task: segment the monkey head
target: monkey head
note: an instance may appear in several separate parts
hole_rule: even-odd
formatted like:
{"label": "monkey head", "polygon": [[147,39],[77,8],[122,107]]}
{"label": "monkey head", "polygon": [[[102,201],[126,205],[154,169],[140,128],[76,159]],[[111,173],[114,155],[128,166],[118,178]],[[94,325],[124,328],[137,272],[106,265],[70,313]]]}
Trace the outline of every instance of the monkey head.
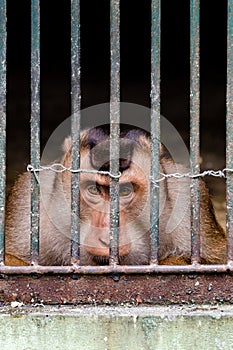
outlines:
{"label": "monkey head", "polygon": [[[149,236],[149,185],[150,163],[150,140],[146,132],[140,129],[131,130],[125,127],[120,134],[120,152],[118,161],[121,174],[119,181],[119,258],[120,264],[148,264],[150,247]],[[110,176],[98,173],[98,171],[109,171],[110,155],[110,145],[109,126],[84,130],[81,136],[80,145],[81,155],[80,164],[80,168],[88,171],[80,174],[80,184],[81,260],[81,264],[108,264],[109,258],[110,211]],[[70,192],[71,174],[65,171],[62,175],[63,188],[68,204],[70,201]],[[66,139],[64,146],[65,154],[63,159],[63,163],[66,167],[70,167],[71,163],[71,154],[70,139]],[[89,173],[88,170],[98,170],[97,173]]]}

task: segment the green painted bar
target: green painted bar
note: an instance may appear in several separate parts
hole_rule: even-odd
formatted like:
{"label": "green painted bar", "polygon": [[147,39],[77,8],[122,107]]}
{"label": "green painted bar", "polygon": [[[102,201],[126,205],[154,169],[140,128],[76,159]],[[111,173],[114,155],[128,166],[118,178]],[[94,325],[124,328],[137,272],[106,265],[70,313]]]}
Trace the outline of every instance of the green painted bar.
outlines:
{"label": "green painted bar", "polygon": [[[40,0],[32,0],[31,3],[31,164],[34,168],[38,169],[40,165]],[[31,178],[31,264],[35,266],[38,262],[39,250],[39,234],[40,212],[40,190],[38,181],[32,173]]]}
{"label": "green painted bar", "polygon": [[[227,50],[227,86],[226,121],[226,168],[233,169],[233,0],[228,0],[228,27]],[[231,262],[233,261],[233,172],[228,170],[227,175],[227,189],[226,194],[227,222],[226,226],[227,240],[227,251],[228,261]]]}
{"label": "green painted bar", "polygon": [[[72,169],[80,169],[80,146],[79,142],[80,138],[81,106],[81,99],[80,76],[81,72],[80,69],[80,0],[71,0],[71,129],[72,151]],[[72,173],[71,194],[71,250],[72,264],[79,264],[80,260],[80,173]]]}
{"label": "green painted bar", "polygon": [[153,264],[158,262],[158,245],[159,223],[159,188],[156,183],[156,181],[160,176],[160,151],[159,147],[160,143],[160,33],[161,7],[160,0],[152,0],[151,11],[152,12],[151,19],[151,173],[150,196],[150,216],[151,238],[151,263]]}
{"label": "green painted bar", "polygon": [[[200,173],[200,167],[199,163],[200,157],[200,0],[191,0],[190,5],[190,170],[191,174],[195,175]],[[191,201],[191,231],[192,253],[192,263],[199,263],[200,259],[200,237],[199,232],[200,210],[200,178],[193,178],[190,185]]]}
{"label": "green painted bar", "polygon": [[0,0],[0,170],[1,168],[0,177],[0,263],[4,261],[4,238],[5,216],[5,197],[6,175],[6,120],[6,42],[7,38],[6,27],[6,0]]}
{"label": "green painted bar", "polygon": [[[120,125],[119,127],[120,119],[120,0],[111,0],[110,5],[110,35],[111,57],[111,79],[110,86],[111,84],[110,93],[110,172],[116,176],[119,172],[119,154],[120,142],[119,138],[120,132]],[[110,181],[110,264],[118,264],[119,246],[118,248],[119,242],[119,179],[111,178]]]}

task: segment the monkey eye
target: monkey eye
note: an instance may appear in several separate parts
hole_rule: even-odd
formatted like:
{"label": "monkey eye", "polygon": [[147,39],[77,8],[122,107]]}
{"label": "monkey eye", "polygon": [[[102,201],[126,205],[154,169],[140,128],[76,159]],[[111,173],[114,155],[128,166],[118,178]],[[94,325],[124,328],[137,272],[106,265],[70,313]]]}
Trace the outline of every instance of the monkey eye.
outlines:
{"label": "monkey eye", "polygon": [[128,184],[124,184],[120,185],[120,188],[119,193],[121,197],[126,197],[132,194],[134,190],[133,187],[133,185],[129,183]]}
{"label": "monkey eye", "polygon": [[93,185],[89,185],[87,188],[88,192],[93,195],[100,195],[101,192],[99,187],[94,184]]}

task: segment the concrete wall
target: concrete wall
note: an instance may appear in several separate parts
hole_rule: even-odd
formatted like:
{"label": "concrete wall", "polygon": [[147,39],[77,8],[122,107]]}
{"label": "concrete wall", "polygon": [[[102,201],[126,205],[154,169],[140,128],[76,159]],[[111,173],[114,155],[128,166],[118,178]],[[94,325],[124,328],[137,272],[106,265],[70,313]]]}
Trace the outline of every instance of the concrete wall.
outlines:
{"label": "concrete wall", "polygon": [[219,307],[215,306],[183,307],[176,306],[162,307],[146,307],[142,306],[134,307],[78,307],[32,307],[22,306],[15,308],[9,307],[0,309],[0,349],[5,350],[60,349],[97,350],[132,350],[136,349],[145,350],[163,350],[216,349],[233,349],[233,307],[229,306]]}

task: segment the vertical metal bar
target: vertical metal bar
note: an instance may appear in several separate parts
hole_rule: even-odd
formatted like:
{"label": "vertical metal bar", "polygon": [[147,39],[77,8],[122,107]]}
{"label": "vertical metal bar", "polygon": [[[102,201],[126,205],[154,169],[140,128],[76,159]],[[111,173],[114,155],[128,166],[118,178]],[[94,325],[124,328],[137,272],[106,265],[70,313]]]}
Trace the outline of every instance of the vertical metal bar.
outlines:
{"label": "vertical metal bar", "polygon": [[4,263],[4,252],[5,242],[4,238],[5,216],[5,199],[6,169],[6,42],[7,38],[6,27],[6,0],[0,0],[0,264]]}
{"label": "vertical metal bar", "polygon": [[[119,125],[120,121],[120,0],[111,0],[110,5],[110,27],[111,49],[111,79],[110,102],[110,172],[113,174],[118,174],[119,170],[119,144],[120,129]],[[119,187],[119,180],[111,178],[110,181],[110,264],[117,264],[119,259]]]}
{"label": "vertical metal bar", "polygon": [[[80,68],[80,0],[71,0],[71,111],[72,115],[71,120],[71,138],[72,144],[71,148],[72,168],[77,170],[80,166],[80,131],[81,109],[81,101],[80,78],[81,73]],[[72,173],[71,188],[71,263],[77,266],[80,262],[80,178],[79,173]]]}
{"label": "vertical metal bar", "polygon": [[[38,168],[40,164],[40,0],[32,0],[31,3],[31,163],[33,167]],[[31,264],[34,265],[38,264],[39,250],[39,234],[40,212],[40,193],[39,184],[34,175],[31,175]]]}
{"label": "vertical metal bar", "polygon": [[150,195],[150,223],[151,231],[150,229],[151,239],[151,264],[158,264],[158,246],[159,224],[159,187],[157,186],[155,181],[159,178],[160,170],[160,33],[161,7],[160,0],[152,0],[151,9],[151,172]]}
{"label": "vertical metal bar", "polygon": [[[226,167],[229,169],[233,169],[233,0],[228,0],[228,28],[227,51],[227,106],[226,113],[227,111],[226,120]],[[227,204],[227,212],[226,210],[227,218],[226,230],[227,236],[227,252],[228,262],[232,263],[233,259],[233,172],[227,172],[227,194],[226,198]]]}
{"label": "vertical metal bar", "polygon": [[[200,0],[191,0],[190,5],[190,80],[191,78],[190,85],[190,170],[192,175],[197,175],[200,171],[200,167],[199,163],[200,155],[200,130],[199,132],[200,124],[200,66],[199,68],[200,59]],[[192,263],[200,263],[200,236],[199,232],[200,210],[200,178],[193,178],[190,185],[191,201],[191,243]]]}

